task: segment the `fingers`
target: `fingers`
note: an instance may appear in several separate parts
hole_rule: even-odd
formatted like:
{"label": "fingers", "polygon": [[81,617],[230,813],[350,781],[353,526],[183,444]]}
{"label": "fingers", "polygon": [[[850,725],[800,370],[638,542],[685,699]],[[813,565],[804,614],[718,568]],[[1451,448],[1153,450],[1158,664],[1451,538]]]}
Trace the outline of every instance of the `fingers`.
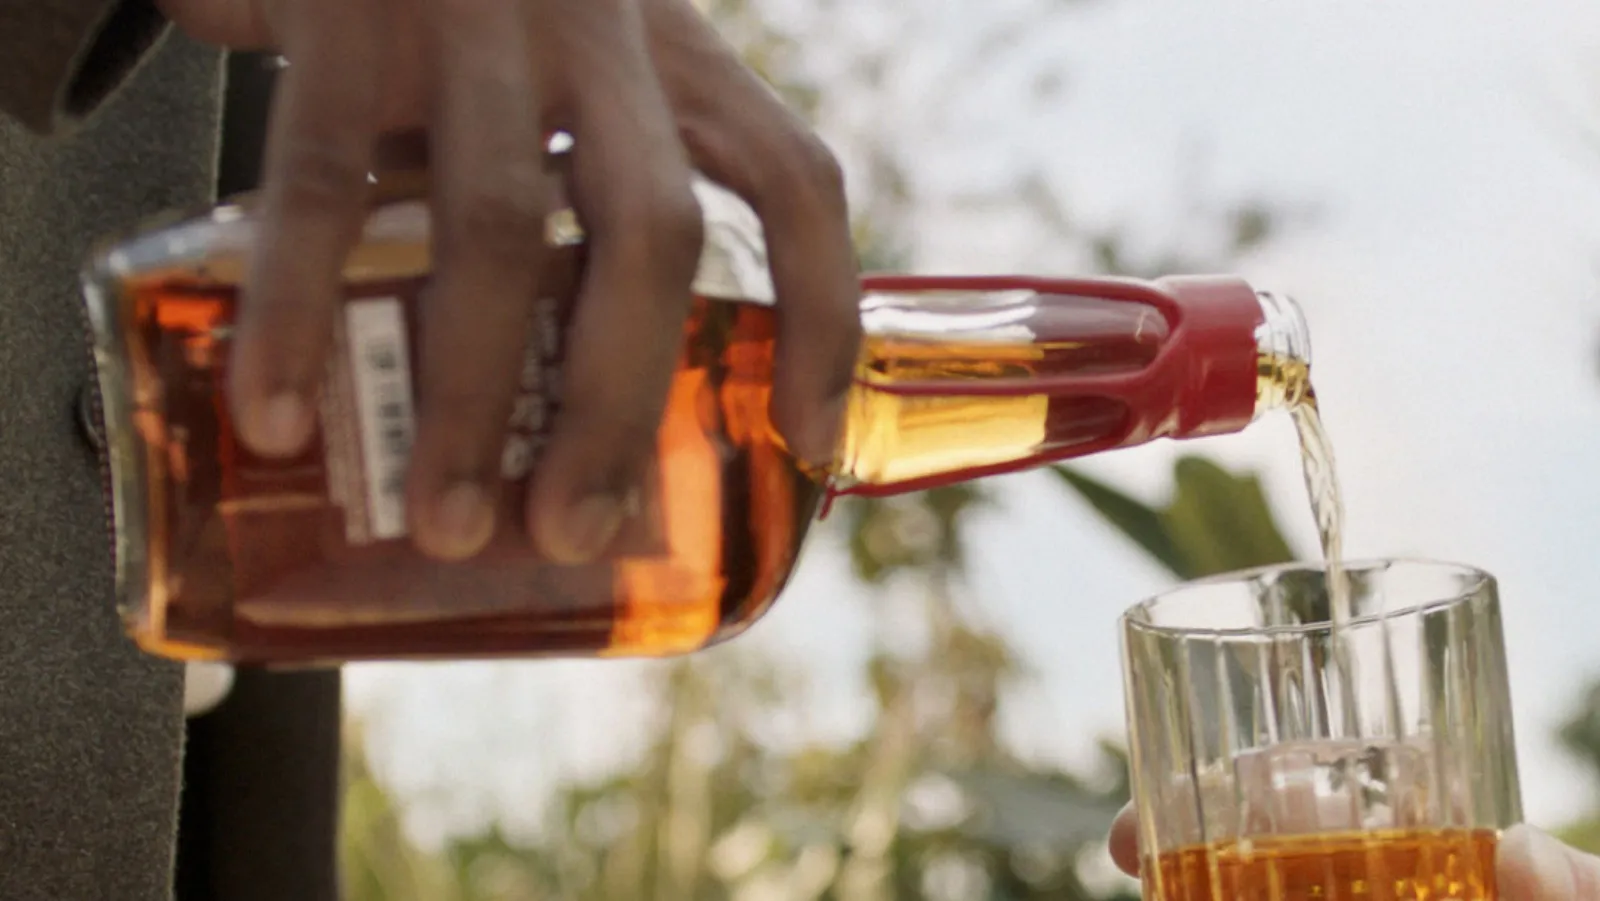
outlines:
{"label": "fingers", "polygon": [[408,474],[407,505],[414,542],[425,552],[447,560],[472,556],[490,540],[495,526],[494,499],[507,424],[536,296],[549,191],[540,142],[536,80],[523,4],[492,0],[435,0],[425,22],[435,77],[430,104],[435,276],[422,310],[418,428]]}
{"label": "fingers", "polygon": [[1116,866],[1128,876],[1139,877],[1138,823],[1134,806],[1130,803],[1120,811],[1109,830],[1108,843],[1111,857]]}
{"label": "fingers", "polygon": [[561,55],[571,96],[568,111],[575,140],[571,183],[574,207],[588,234],[589,255],[567,341],[561,414],[537,475],[530,506],[530,529],[544,554],[565,564],[588,561],[604,552],[635,505],[656,444],[656,434],[680,348],[694,272],[702,246],[702,221],[690,184],[690,170],[645,48],[642,27],[633,3],[595,1],[561,7]]}
{"label": "fingers", "polygon": [[1595,901],[1600,898],[1600,859],[1567,846],[1544,832],[1524,824],[1508,829],[1502,836],[1497,853],[1497,873],[1499,897],[1508,901]]}
{"label": "fingers", "polygon": [[345,256],[359,233],[379,102],[381,4],[373,0],[348,0],[330,5],[317,0],[286,0],[282,10],[282,41],[294,64],[284,72],[274,105],[265,155],[259,239],[251,258],[244,287],[231,372],[231,400],[240,435],[249,447],[266,456],[291,456],[305,445],[313,430],[313,401],[329,339],[332,316],[340,301],[340,273]]}
{"label": "fingers", "polygon": [[682,138],[697,168],[745,198],[762,218],[778,300],[779,340],[773,403],[774,420],[796,455],[816,465],[831,464],[860,346],[859,282],[842,171],[830,150],[738,58],[698,12],[681,0],[658,0],[647,5],[653,52],[681,126]]}
{"label": "fingers", "polygon": [[773,408],[775,421],[798,457],[819,465],[832,464],[848,391],[852,384],[860,343],[859,283],[842,178],[837,162],[821,143],[810,136],[790,142],[788,151],[775,151],[763,176],[753,187],[756,211],[763,218],[778,303],[778,353],[776,363]]}

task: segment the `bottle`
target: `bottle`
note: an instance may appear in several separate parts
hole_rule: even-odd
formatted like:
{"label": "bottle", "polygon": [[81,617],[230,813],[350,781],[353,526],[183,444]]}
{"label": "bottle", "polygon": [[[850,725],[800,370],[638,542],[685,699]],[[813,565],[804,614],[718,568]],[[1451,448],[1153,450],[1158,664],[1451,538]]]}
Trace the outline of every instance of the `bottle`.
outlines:
{"label": "bottle", "polygon": [[990,475],[1162,438],[1189,438],[1237,431],[1266,411],[1294,403],[1310,359],[1304,321],[1292,303],[1231,278],[1081,279],[884,276],[864,279],[861,311],[867,336],[836,462],[830,472],[812,472],[791,456],[768,416],[775,336],[774,295],[758,218],[732,193],[701,179],[695,188],[706,217],[706,239],[654,467],[638,509],[603,562],[560,567],[538,559],[523,528],[524,485],[559,406],[562,326],[582,264],[582,232],[570,209],[549,218],[550,264],[502,461],[501,527],[485,552],[465,562],[437,563],[411,549],[399,490],[413,425],[411,384],[415,299],[429,272],[428,213],[416,191],[376,203],[344,271],[346,296],[320,401],[320,431],[303,455],[289,460],[258,459],[235,438],[224,393],[229,337],[244,257],[257,225],[247,205],[226,205],[192,218],[170,217],[100,249],[83,275],[97,389],[85,403],[85,419],[101,449],[119,606],[129,633],[145,651],[168,658],[314,667],[358,660],[533,656],[654,656],[688,652],[736,635],[762,616],[782,590],[818,509],[836,495],[883,495]]}

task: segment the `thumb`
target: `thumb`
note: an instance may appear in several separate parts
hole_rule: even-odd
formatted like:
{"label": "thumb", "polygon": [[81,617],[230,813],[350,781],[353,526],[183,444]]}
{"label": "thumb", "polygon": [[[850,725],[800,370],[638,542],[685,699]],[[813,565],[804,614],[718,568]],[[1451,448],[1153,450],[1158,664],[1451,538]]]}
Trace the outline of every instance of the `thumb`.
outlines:
{"label": "thumb", "polygon": [[1600,858],[1581,852],[1530,826],[1520,825],[1506,831],[1500,840],[1497,861],[1499,897],[1505,901],[1600,901]]}
{"label": "thumb", "polygon": [[1108,842],[1111,858],[1119,869],[1129,876],[1138,877],[1140,873],[1137,820],[1134,806],[1130,802],[1119,813],[1109,831]]}

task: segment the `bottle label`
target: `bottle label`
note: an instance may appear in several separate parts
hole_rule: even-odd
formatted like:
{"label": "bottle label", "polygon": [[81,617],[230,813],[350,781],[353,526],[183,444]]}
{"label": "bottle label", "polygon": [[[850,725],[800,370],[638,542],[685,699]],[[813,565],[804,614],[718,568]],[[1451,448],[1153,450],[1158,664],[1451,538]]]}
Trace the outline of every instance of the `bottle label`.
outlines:
{"label": "bottle label", "polygon": [[698,175],[691,184],[703,216],[705,239],[694,281],[693,291],[699,296],[732,300],[771,306],[776,300],[762,222],[753,210],[733,192]]}
{"label": "bottle label", "polygon": [[[328,497],[342,513],[344,543],[355,548],[408,537],[405,492],[406,472],[417,426],[416,286],[399,285],[387,291],[348,298],[336,322],[320,404]],[[498,502],[502,527],[491,546],[526,554],[525,517],[527,488],[560,410],[566,307],[551,297],[536,302],[530,336],[520,371],[500,462],[502,488]],[[612,546],[610,557],[656,556],[667,552],[659,471],[653,466],[646,473],[636,509]]]}
{"label": "bottle label", "polygon": [[[354,402],[343,421],[354,428],[344,430],[342,454],[329,453],[330,462],[338,456],[361,471],[361,492],[342,498],[346,514],[346,541],[358,545],[404,537],[407,533],[404,488],[406,466],[415,432],[410,356],[403,309],[399,298],[378,297],[353,300],[346,304],[334,337],[346,372],[337,373]],[[340,494],[351,495],[347,490],[339,491],[333,483],[350,479],[334,480],[330,464],[330,487]]]}
{"label": "bottle label", "polygon": [[[329,495],[342,512],[345,543],[355,547],[406,538],[405,471],[415,433],[416,345],[419,279],[365,287],[347,298],[343,315],[337,318],[320,407]],[[538,301],[501,459],[503,519],[523,524],[526,484],[548,439],[560,406],[563,342],[578,270],[569,270],[558,279],[553,295]],[[692,287],[694,295],[771,306],[776,300],[760,219],[746,203],[727,189],[698,176],[692,185],[704,217],[706,237]],[[633,516],[613,543],[613,557],[666,554],[660,462],[647,470]],[[409,235],[427,215],[419,201],[392,205],[375,212],[367,224],[367,239]],[[547,241],[558,255],[582,247],[583,233],[571,209],[555,212],[547,224]]]}

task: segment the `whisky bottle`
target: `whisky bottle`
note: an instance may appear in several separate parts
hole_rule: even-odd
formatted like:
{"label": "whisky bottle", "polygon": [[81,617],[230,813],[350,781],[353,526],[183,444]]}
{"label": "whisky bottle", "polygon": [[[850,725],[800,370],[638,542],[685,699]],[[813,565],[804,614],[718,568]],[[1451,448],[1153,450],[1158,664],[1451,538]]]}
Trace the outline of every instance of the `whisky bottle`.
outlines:
{"label": "whisky bottle", "polygon": [[1310,360],[1304,321],[1292,302],[1224,276],[1158,280],[881,276],[864,278],[861,313],[866,335],[835,465],[820,473],[795,460],[769,416],[775,341],[775,299],[759,219],[732,193],[702,179],[694,186],[706,219],[705,242],[652,471],[637,511],[603,561],[564,567],[538,558],[523,527],[526,482],[559,411],[563,330],[584,256],[581,224],[564,208],[548,222],[549,263],[529,345],[503,455],[499,529],[487,549],[469,561],[439,562],[418,554],[408,542],[402,485],[414,421],[416,299],[430,272],[428,206],[414,193],[376,201],[344,269],[345,298],[321,393],[318,435],[293,459],[261,459],[240,444],[229,419],[225,373],[243,263],[258,226],[247,202],[154,223],[100,246],[83,275],[96,391],[85,409],[100,440],[119,606],[128,632],[144,650],[164,657],[304,666],[359,660],[534,656],[653,656],[688,652],[734,636],[758,619],[780,595],[818,509],[835,495],[890,495],[1161,439],[1236,432],[1266,411],[1294,404]]}

